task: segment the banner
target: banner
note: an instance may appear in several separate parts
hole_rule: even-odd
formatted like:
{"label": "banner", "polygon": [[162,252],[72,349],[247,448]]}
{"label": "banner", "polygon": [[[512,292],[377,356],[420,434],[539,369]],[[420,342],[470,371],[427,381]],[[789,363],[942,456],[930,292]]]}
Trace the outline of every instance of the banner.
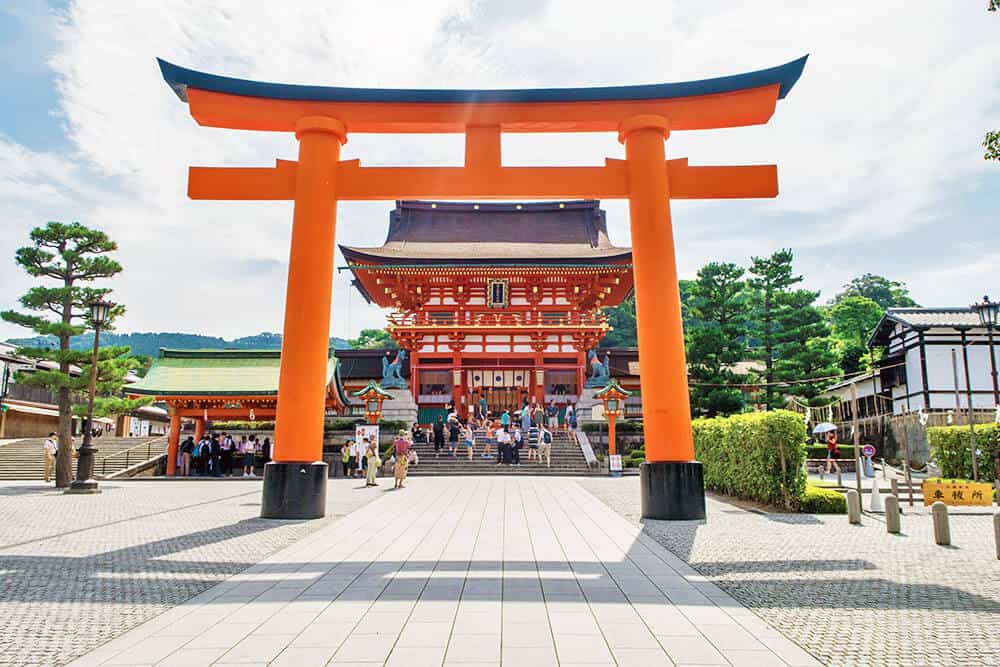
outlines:
{"label": "banner", "polygon": [[379,427],[377,424],[373,425],[369,424],[360,424],[356,426],[356,442],[362,443],[364,438],[368,438],[370,442],[373,440],[378,448],[379,431]]}

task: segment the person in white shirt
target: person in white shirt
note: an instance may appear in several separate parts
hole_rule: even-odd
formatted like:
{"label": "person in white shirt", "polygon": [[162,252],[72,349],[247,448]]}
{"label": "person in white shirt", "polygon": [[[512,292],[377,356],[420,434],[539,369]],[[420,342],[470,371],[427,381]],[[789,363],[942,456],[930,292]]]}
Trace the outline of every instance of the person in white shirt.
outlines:
{"label": "person in white shirt", "polygon": [[56,455],[58,451],[58,446],[56,442],[56,432],[51,432],[43,444],[44,466],[44,478],[46,483],[49,483],[55,470]]}

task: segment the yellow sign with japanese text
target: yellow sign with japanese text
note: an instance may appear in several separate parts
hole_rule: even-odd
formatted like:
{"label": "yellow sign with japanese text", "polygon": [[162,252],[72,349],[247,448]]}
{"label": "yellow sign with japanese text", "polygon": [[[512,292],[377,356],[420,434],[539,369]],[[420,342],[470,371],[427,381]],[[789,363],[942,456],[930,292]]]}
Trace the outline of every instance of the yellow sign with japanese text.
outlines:
{"label": "yellow sign with japanese text", "polygon": [[943,482],[924,482],[922,486],[925,505],[930,505],[937,501],[941,501],[948,505],[955,505],[990,506],[992,502],[992,485],[988,483],[962,482]]}

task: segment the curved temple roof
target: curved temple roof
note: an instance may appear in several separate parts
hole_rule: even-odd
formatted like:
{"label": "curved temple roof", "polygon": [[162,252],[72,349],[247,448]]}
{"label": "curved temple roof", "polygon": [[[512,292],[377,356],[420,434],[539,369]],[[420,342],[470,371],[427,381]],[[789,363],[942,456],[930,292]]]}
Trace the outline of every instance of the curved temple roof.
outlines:
{"label": "curved temple roof", "polygon": [[808,55],[795,60],[779,66],[747,73],[693,81],[659,84],[595,87],[520,89],[400,89],[356,88],[274,83],[226,77],[192,70],[158,59],[162,75],[181,100],[187,102],[187,88],[243,96],[283,100],[346,102],[405,103],[515,103],[662,100],[734,92],[778,84],[779,88],[778,99],[785,98],[802,73]]}

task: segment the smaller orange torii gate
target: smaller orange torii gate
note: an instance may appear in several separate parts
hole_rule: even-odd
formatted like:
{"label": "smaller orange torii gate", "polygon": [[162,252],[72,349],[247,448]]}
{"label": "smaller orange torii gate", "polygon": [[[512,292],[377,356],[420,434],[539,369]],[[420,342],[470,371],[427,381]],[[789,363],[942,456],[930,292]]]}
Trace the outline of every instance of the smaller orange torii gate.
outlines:
{"label": "smaller orange torii gate", "polygon": [[[271,168],[190,168],[189,196],[196,199],[243,200],[295,200],[294,209],[273,462],[266,469],[262,516],[305,519],[324,515],[326,468],[321,462],[326,359],[331,307],[337,201],[415,199],[625,199],[629,200],[647,463],[642,466],[642,516],[665,519],[704,519],[705,510],[702,470],[694,455],[679,296],[670,211],[670,199],[775,197],[778,191],[776,166],[690,166],[686,159],[665,160],[665,141],[672,132],[765,124],[802,73],[806,57],[781,66],[739,75],[682,83],[593,88],[501,90],[431,90],[346,88],[267,83],[211,75],[159,61],[163,76],[202,126],[294,133],[299,142],[298,161],[279,161]],[[609,159],[597,167],[504,167],[501,158],[502,132],[616,132],[625,149],[625,160]],[[465,165],[458,167],[363,167],[359,160],[340,161],[340,150],[350,133],[465,133]]]}

